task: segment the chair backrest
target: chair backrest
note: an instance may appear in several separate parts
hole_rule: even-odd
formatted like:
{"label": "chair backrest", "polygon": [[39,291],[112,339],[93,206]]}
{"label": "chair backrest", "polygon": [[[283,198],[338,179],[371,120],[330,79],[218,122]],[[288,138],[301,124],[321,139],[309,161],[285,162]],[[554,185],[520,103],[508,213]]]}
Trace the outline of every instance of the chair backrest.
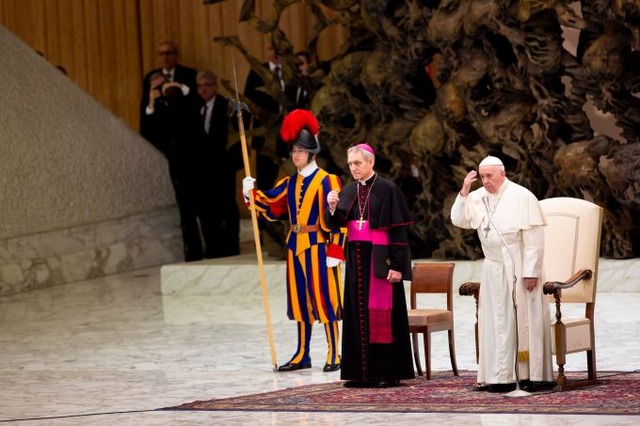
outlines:
{"label": "chair backrest", "polygon": [[582,199],[565,197],[542,199],[540,204],[548,223],[545,228],[544,281],[566,281],[581,269],[590,269],[593,273],[592,278],[576,285],[572,289],[562,290],[562,302],[577,303],[595,303],[600,249],[600,238],[602,218],[602,208],[595,204]]}
{"label": "chair backrest", "polygon": [[452,311],[453,307],[453,275],[455,263],[430,263],[414,263],[412,270],[412,278],[410,290],[410,299],[411,309],[417,309],[417,304],[416,295],[420,293],[443,293],[447,295],[447,309]]}

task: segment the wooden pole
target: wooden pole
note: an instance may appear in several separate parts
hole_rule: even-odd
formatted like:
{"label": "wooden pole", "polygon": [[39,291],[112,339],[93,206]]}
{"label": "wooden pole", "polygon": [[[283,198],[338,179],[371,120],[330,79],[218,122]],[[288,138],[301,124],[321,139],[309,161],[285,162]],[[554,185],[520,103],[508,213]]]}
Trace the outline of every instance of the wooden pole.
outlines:
{"label": "wooden pole", "polygon": [[[250,191],[249,196],[250,209],[254,239],[258,264],[260,280],[263,294],[263,302],[272,362],[275,371],[277,371],[277,364],[275,346],[270,311],[269,301],[260,239],[257,216],[255,205],[254,194]],[[242,115],[242,110],[239,98],[235,62],[233,52],[231,56],[236,97],[236,107],[240,139],[245,173],[245,177],[250,177],[251,173],[248,148]]]}

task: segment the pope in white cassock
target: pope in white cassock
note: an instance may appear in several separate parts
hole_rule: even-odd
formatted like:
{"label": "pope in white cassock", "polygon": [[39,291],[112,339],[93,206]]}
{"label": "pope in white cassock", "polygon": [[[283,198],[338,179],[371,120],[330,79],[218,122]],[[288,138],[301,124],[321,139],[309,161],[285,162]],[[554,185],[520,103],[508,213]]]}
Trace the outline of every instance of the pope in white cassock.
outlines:
{"label": "pope in white cassock", "polygon": [[[518,371],[522,390],[533,390],[535,381],[547,383],[553,381],[550,332],[549,301],[542,293],[545,218],[537,199],[529,190],[509,180],[506,176],[503,163],[498,157],[488,156],[479,164],[478,171],[472,170],[467,175],[452,207],[451,216],[453,225],[467,229],[476,229],[485,255],[478,305],[479,361],[477,381],[480,389],[487,389],[491,391],[507,391],[512,389],[515,382],[516,337],[512,292],[515,277],[518,323]],[[484,186],[471,192],[471,186],[478,178],[478,174]]]}

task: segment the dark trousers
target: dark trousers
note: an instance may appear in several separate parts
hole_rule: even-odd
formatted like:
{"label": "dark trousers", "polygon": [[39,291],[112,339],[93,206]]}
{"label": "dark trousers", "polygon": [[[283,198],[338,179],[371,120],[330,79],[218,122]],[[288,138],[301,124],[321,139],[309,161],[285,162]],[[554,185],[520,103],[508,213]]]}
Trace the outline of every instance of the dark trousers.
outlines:
{"label": "dark trousers", "polygon": [[205,245],[204,257],[208,258],[214,258],[238,255],[240,253],[239,240],[239,230],[240,226],[239,211],[234,195],[235,184],[231,188],[225,185],[222,193],[220,189],[217,191],[204,191],[206,195],[202,198],[200,219]]}
{"label": "dark trousers", "polygon": [[180,217],[180,224],[182,233],[184,257],[185,262],[192,261],[201,260],[204,254],[198,221],[198,191],[187,179],[174,177],[172,173],[172,181],[173,185]]}

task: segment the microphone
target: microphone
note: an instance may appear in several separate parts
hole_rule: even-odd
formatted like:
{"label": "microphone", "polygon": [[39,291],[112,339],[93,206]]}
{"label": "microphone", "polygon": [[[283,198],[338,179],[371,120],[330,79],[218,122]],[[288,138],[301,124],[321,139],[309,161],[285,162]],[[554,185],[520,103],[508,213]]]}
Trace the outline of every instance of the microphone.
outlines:
{"label": "microphone", "polygon": [[498,229],[492,220],[492,216],[489,205],[489,200],[488,196],[483,196],[482,199],[484,205],[487,212],[487,216],[490,224],[496,232],[507,251],[511,259],[513,267],[514,277],[513,275],[514,281],[514,285],[516,280],[515,269],[515,264],[514,259],[508,245],[505,240],[502,234]]}
{"label": "microphone", "polygon": [[506,250],[511,260],[512,264],[513,275],[512,298],[513,308],[515,320],[515,351],[516,349],[514,364],[515,362],[516,389],[513,391],[506,394],[506,396],[513,397],[527,396],[531,395],[528,391],[521,390],[519,382],[520,382],[519,374],[518,361],[519,343],[518,338],[518,319],[517,312],[516,289],[517,278],[515,270],[516,266],[514,258],[509,247],[502,234],[493,221],[489,203],[489,197],[486,195],[481,198],[487,212],[488,221],[491,226],[495,230]]}

